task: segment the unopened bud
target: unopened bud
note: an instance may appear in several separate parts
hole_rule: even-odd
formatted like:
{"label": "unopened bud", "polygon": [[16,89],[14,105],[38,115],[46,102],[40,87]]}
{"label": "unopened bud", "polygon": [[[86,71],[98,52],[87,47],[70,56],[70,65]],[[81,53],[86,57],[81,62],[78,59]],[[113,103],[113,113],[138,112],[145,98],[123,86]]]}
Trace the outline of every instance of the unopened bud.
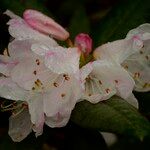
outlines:
{"label": "unopened bud", "polygon": [[69,33],[61,26],[52,19],[38,11],[34,10],[31,10],[29,9],[25,11],[23,15],[24,20],[33,28],[38,31],[44,34],[49,35],[50,35],[55,38],[59,40],[65,41],[63,40],[65,40],[69,37]]}
{"label": "unopened bud", "polygon": [[92,50],[92,40],[89,36],[88,34],[81,33],[79,34],[75,37],[75,46],[77,46],[81,52],[85,54],[86,55],[88,55]]}

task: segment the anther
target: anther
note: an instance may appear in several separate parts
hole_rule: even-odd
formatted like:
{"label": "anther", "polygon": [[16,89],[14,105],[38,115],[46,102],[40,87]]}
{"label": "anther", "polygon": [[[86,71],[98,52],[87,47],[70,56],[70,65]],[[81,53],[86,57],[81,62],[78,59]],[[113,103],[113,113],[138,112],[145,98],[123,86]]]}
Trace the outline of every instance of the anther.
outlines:
{"label": "anther", "polygon": [[118,80],[115,80],[116,85],[118,82]]}
{"label": "anther", "polygon": [[36,64],[39,65],[40,65],[40,60],[38,59],[36,59]]}
{"label": "anther", "polygon": [[140,54],[143,54],[143,51],[140,51]]}
{"label": "anther", "polygon": [[140,77],[140,73],[139,72],[135,72],[137,73],[134,73],[134,78],[139,78]]}
{"label": "anther", "polygon": [[146,83],[143,85],[143,88],[145,88],[149,86],[150,86],[150,84]]}
{"label": "anther", "polygon": [[126,65],[123,67],[126,69],[128,69],[128,66]]}
{"label": "anther", "polygon": [[65,97],[65,96],[64,92],[62,95],[61,93],[61,97]]}
{"label": "anther", "polygon": [[32,73],[35,75],[37,74],[36,70]]}
{"label": "anther", "polygon": [[107,92],[105,93],[109,93],[110,91],[110,89],[108,88],[104,90]]}
{"label": "anther", "polygon": [[57,84],[59,83],[54,82],[53,85],[56,87],[60,86]]}
{"label": "anther", "polygon": [[35,90],[35,87],[32,87],[32,90]]}
{"label": "anther", "polygon": [[99,84],[103,85],[102,84],[101,79],[100,81],[99,79]]}
{"label": "anther", "polygon": [[64,79],[68,81],[70,78],[68,75],[64,74],[63,77],[66,78]]}
{"label": "anther", "polygon": [[149,58],[147,54],[145,57],[148,61]]}

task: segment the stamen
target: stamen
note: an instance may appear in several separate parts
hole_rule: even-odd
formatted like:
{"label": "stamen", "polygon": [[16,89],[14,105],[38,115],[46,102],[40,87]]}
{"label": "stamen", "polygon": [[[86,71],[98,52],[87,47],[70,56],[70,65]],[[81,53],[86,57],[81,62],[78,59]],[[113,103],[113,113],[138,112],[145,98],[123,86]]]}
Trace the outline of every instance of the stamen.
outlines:
{"label": "stamen", "polygon": [[140,77],[140,73],[139,72],[135,72],[137,73],[134,73],[134,78],[139,78]]}
{"label": "stamen", "polygon": [[35,90],[35,87],[32,87],[32,90]]}
{"label": "stamen", "polygon": [[149,83],[145,83],[143,86],[143,88],[147,88],[146,87],[150,86],[150,84]]}
{"label": "stamen", "polygon": [[36,69],[33,73],[35,76],[37,73]]}
{"label": "stamen", "polygon": [[93,94],[88,94],[90,96]]}
{"label": "stamen", "polygon": [[105,93],[109,93],[110,91],[110,89],[108,88],[104,90],[107,92]]}
{"label": "stamen", "polygon": [[58,88],[59,84],[55,82],[53,84],[56,88],[57,86]]}
{"label": "stamen", "polygon": [[68,75],[64,74],[63,77],[66,78],[64,79],[68,81],[70,78]]}
{"label": "stamen", "polygon": [[102,85],[101,79],[100,81],[99,79],[99,84]]}
{"label": "stamen", "polygon": [[127,69],[129,68],[128,65],[125,65],[124,68]]}
{"label": "stamen", "polygon": [[143,54],[143,51],[140,51],[140,54]]}
{"label": "stamen", "polygon": [[65,94],[63,93],[62,92],[61,97],[65,97]]}
{"label": "stamen", "polygon": [[147,54],[145,57],[148,61],[149,57]]}
{"label": "stamen", "polygon": [[116,85],[119,81],[117,80],[115,80]]}
{"label": "stamen", "polygon": [[40,65],[40,60],[38,59],[36,59],[36,64],[39,65]]}

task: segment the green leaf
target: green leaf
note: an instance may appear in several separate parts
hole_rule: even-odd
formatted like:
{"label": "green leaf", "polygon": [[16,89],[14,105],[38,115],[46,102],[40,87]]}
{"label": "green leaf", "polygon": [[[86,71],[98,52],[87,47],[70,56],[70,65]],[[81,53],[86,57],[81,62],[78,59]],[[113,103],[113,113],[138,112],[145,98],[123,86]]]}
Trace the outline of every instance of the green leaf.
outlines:
{"label": "green leaf", "polygon": [[85,8],[81,6],[79,6],[74,13],[74,14],[70,22],[69,30],[70,34],[72,37],[73,38],[78,34],[82,32],[83,33],[89,33],[90,29],[90,25],[89,20],[85,11]]}
{"label": "green leaf", "polygon": [[140,25],[141,24],[148,22],[150,22],[150,17],[149,13],[150,7],[150,1],[148,0],[138,0],[134,1],[130,0],[126,0],[122,1],[110,11],[106,17],[98,22],[96,24],[92,29],[93,29],[92,33],[94,40],[96,46],[103,44],[110,41],[116,40],[122,38],[124,38],[128,32],[130,30]]}
{"label": "green leaf", "polygon": [[71,117],[72,121],[81,126],[87,128],[97,129],[97,130],[115,133],[129,136],[133,136],[141,140],[142,140],[147,136],[150,134],[150,124],[147,119],[146,119],[132,106],[124,100],[118,97],[112,97],[111,99],[101,102],[97,104],[92,104],[86,101],[81,102],[77,104],[73,112]]}

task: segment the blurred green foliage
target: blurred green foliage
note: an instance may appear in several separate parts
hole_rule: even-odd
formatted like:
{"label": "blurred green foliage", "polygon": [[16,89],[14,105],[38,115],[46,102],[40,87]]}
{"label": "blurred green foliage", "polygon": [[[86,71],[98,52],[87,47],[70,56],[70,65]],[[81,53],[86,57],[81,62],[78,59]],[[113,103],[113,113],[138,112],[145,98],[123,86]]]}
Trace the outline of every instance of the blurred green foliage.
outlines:
{"label": "blurred green foliage", "polygon": [[[107,149],[104,140],[97,130],[85,129],[78,126],[82,126],[88,128],[94,127],[97,129],[105,131],[111,131],[117,133],[119,137],[118,142],[108,149],[112,150],[123,150],[127,149],[146,150],[150,149],[150,144],[149,122],[144,118],[150,119],[150,93],[140,93],[136,92],[134,93],[138,100],[140,106],[139,111],[145,116],[143,117],[126,103],[121,101],[116,103],[117,99],[113,101],[110,100],[102,105],[98,104],[95,107],[87,102],[78,103],[73,113],[72,121],[79,125],[77,126],[70,122],[67,127],[59,129],[52,129],[45,127],[43,135],[36,139],[32,133],[27,139],[26,139],[20,143],[13,143],[7,134],[8,118],[9,115],[5,113],[0,114],[1,121],[0,126],[0,150],[20,150],[18,149],[27,150],[50,150],[54,149],[59,150],[65,149],[72,150],[86,150],[90,149],[94,150],[101,149]],[[3,49],[7,47],[10,37],[7,30],[6,22],[8,21],[8,17],[2,14],[7,9],[9,9],[21,16],[25,9],[35,9],[41,11],[49,16],[53,17],[59,23],[67,29],[71,34],[72,41],[77,33],[84,32],[89,33],[93,39],[94,44],[93,49],[98,46],[104,43],[125,37],[128,31],[143,23],[150,22],[150,0],[75,0],[54,0],[56,1],[48,0],[0,0],[0,46],[1,54]],[[142,142],[138,139],[143,139],[145,136],[145,138]],[[89,113],[89,117],[85,116]],[[112,115],[115,115],[114,119]]]}

